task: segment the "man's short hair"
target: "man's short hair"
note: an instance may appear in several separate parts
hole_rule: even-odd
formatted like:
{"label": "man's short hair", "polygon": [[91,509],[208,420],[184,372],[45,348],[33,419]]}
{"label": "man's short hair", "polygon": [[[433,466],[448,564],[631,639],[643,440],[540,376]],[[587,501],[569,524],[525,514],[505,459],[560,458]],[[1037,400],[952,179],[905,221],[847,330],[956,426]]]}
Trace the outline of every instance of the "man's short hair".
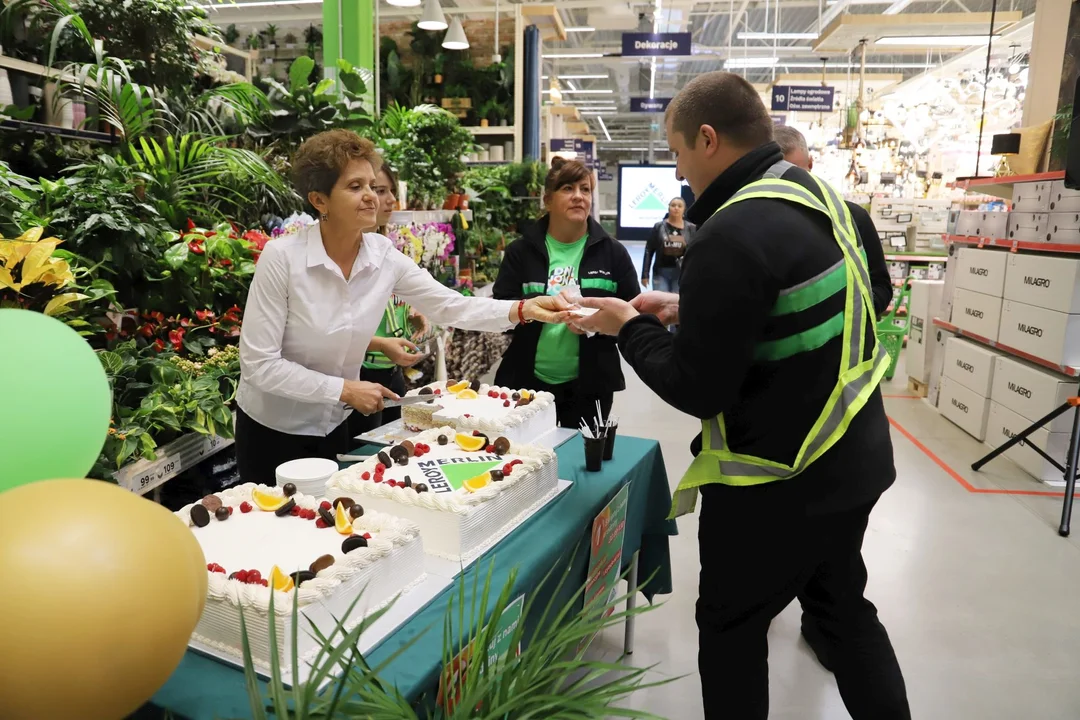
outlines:
{"label": "man's short hair", "polygon": [[774,127],[774,140],[779,144],[782,151],[785,156],[797,150],[805,153],[809,153],[805,136],[798,130],[793,127],[787,126]]}
{"label": "man's short hair", "polygon": [[666,117],[671,120],[672,130],[682,133],[688,146],[694,148],[701,125],[709,125],[720,135],[739,148],[752,149],[773,140],[773,123],[758,93],[750,83],[740,76],[727,72],[717,71],[700,75],[687,83],[671,102],[666,112]]}

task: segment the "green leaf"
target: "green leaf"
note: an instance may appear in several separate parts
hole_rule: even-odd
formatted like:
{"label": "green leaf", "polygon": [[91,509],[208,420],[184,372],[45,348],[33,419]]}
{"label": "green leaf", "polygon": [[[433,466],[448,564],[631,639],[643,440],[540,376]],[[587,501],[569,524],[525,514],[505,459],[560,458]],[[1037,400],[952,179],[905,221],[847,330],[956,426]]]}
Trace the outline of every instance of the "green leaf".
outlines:
{"label": "green leaf", "polygon": [[305,56],[301,56],[294,61],[289,69],[289,77],[291,90],[294,94],[308,86],[308,79],[314,68],[315,62],[311,57]]}
{"label": "green leaf", "polygon": [[319,97],[327,95],[333,95],[332,91],[336,85],[332,78],[323,78],[316,86],[313,92],[314,96]]}
{"label": "green leaf", "polygon": [[114,375],[120,372],[123,367],[123,360],[119,354],[110,351],[102,350],[97,352],[99,359],[108,375]]}
{"label": "green leaf", "polygon": [[165,253],[164,258],[168,265],[175,270],[181,268],[187,261],[189,254],[189,247],[187,243],[182,241],[171,246]]}

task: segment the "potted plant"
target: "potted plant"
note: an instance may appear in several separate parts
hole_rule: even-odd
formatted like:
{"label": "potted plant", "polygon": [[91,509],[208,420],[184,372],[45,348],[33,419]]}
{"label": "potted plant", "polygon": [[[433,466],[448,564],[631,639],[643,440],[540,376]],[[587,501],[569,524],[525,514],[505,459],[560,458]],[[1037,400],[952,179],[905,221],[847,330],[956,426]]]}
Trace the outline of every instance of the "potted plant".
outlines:
{"label": "potted plant", "polygon": [[283,39],[286,49],[295,49],[297,42],[297,36],[291,32],[287,32]]}
{"label": "potted plant", "polygon": [[443,81],[443,73],[445,62],[445,56],[441,51],[435,55],[433,62],[433,70],[434,74],[433,81],[435,85],[441,85]]}
{"label": "potted plant", "polygon": [[255,33],[251,33],[246,39],[246,45],[249,50],[258,50],[262,45],[261,39],[259,35]]}
{"label": "potted plant", "polygon": [[228,25],[223,34],[223,38],[229,46],[235,46],[236,41],[240,38],[240,33],[235,24]]}
{"label": "potted plant", "polygon": [[321,46],[323,35],[322,31],[311,23],[308,28],[304,30],[304,37],[307,48],[307,53],[311,58],[316,58],[316,52]]}
{"label": "potted plant", "polygon": [[272,50],[276,50],[276,33],[278,29],[276,25],[269,23],[261,33],[265,39],[265,47]]}

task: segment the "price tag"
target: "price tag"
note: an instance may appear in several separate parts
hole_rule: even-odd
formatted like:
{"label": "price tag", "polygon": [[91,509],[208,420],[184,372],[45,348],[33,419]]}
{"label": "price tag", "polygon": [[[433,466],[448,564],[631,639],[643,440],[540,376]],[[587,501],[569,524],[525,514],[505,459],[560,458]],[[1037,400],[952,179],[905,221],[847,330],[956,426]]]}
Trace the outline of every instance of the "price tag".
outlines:
{"label": "price tag", "polygon": [[155,488],[178,473],[183,469],[180,456],[164,456],[155,461],[151,465],[137,468],[134,467],[121,471],[122,475],[118,479],[119,484],[138,494],[143,494]]}

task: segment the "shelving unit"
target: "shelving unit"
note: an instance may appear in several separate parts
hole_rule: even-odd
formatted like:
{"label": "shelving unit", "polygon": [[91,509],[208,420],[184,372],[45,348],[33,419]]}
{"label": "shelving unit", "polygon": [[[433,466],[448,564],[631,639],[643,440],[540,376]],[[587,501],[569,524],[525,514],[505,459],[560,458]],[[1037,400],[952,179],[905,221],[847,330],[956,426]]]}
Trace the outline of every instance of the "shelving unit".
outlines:
{"label": "shelving unit", "polygon": [[213,436],[208,436],[191,433],[180,438],[157,449],[157,459],[153,461],[142,459],[125,466],[112,475],[120,486],[140,495],[155,490],[184,471],[194,467],[206,458],[233,444],[234,440]]}
{"label": "shelving unit", "polygon": [[956,182],[954,187],[966,190],[975,188],[977,192],[1011,201],[1014,183],[1051,181],[1064,179],[1064,171],[1051,172],[1028,175],[1019,175],[1000,177],[984,177],[963,179]]}
{"label": "shelving unit", "polygon": [[884,257],[886,261],[896,261],[914,263],[920,263],[943,262],[948,259],[948,253],[885,253]]}
{"label": "shelving unit", "polygon": [[95,131],[80,130],[24,121],[6,119],[0,121],[0,129],[12,131],[25,131],[45,135],[54,135],[69,139],[87,140],[110,143],[114,143],[117,139],[114,134]]}
{"label": "shelving unit", "polygon": [[516,139],[516,128],[513,126],[490,126],[486,127],[474,126],[467,126],[466,129],[475,136],[491,136],[512,137]]}
{"label": "shelving unit", "polygon": [[1037,252],[1070,254],[1080,254],[1080,245],[1052,243],[1019,241],[1006,239],[951,235],[945,235],[944,240],[948,243],[970,245],[980,248],[989,247],[996,247],[1008,249],[1013,252],[1021,250]]}
{"label": "shelving unit", "polygon": [[1080,377],[1080,367],[1060,365],[1044,359],[1036,357],[1017,349],[962,329],[951,323],[939,318],[933,318],[933,324],[938,327],[1004,353],[1071,377]]}

